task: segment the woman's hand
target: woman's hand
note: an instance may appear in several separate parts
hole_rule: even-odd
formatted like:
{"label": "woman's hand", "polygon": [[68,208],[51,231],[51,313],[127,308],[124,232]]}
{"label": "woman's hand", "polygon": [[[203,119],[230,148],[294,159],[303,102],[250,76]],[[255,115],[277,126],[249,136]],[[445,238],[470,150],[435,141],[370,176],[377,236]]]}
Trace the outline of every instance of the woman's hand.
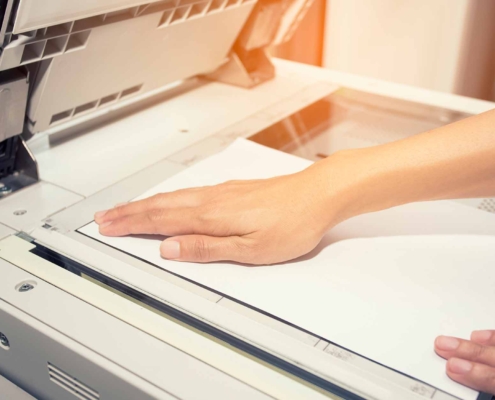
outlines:
{"label": "woman's hand", "polygon": [[158,195],[96,214],[95,219],[103,235],[118,236],[133,234],[158,234],[172,237],[162,242],[161,251],[162,257],[182,261],[206,262],[228,260],[251,264],[269,264],[281,262],[301,256],[314,248],[328,229],[347,218],[364,213],[381,210],[410,202],[439,199],[495,196],[495,136],[495,110],[459,122],[402,140],[375,147],[338,152],[299,173],[265,180],[228,182],[217,186],[184,190]]}
{"label": "woman's hand", "polygon": [[317,167],[311,167],[299,173],[264,180],[232,181],[215,186],[180,190],[175,192],[159,194],[149,198],[124,205],[95,215],[101,234],[109,236],[122,236],[132,234],[156,234],[170,237],[163,242],[160,251],[164,258],[182,261],[205,262],[228,260],[250,264],[270,264],[289,260],[310,252],[319,242],[326,231],[339,220],[340,209],[335,201],[334,207],[328,206],[332,191],[327,189],[331,180]]}
{"label": "woman's hand", "polygon": [[447,360],[447,375],[455,381],[479,391],[489,393],[495,395],[495,330],[490,331],[474,331],[471,335],[471,340],[464,340],[452,337],[440,336],[435,340],[435,349],[436,353]]}

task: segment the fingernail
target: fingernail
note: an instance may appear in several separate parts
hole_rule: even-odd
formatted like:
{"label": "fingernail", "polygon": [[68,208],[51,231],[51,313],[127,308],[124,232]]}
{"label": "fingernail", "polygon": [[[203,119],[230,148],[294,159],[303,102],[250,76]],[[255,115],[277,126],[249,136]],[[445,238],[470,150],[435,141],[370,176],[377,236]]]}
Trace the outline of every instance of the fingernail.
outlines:
{"label": "fingernail", "polygon": [[115,208],[126,205],[129,203],[127,202],[121,202],[123,203],[118,203],[114,205],[114,209]]}
{"label": "fingernail", "polygon": [[446,336],[439,336],[436,341],[436,345],[438,349],[446,351],[450,351],[454,350],[458,348],[460,344],[459,340],[455,338]]}
{"label": "fingernail", "polygon": [[478,331],[473,331],[471,337],[474,340],[480,342],[486,342],[490,340],[493,334],[493,332],[492,331],[484,330],[480,330]]}
{"label": "fingernail", "polygon": [[102,218],[107,212],[109,210],[104,210],[106,211],[100,211],[95,213],[94,217],[95,221],[98,219]]}
{"label": "fingernail", "polygon": [[170,259],[178,259],[180,256],[180,243],[176,241],[167,240],[163,242],[162,243],[160,247],[161,255],[163,258]]}
{"label": "fingernail", "polygon": [[472,367],[472,363],[468,361],[454,358],[453,358],[448,361],[448,367],[449,371],[450,371],[457,374],[466,374],[471,371]]}
{"label": "fingernail", "polygon": [[100,232],[107,227],[112,224],[112,221],[110,221],[108,222],[102,223],[99,227]]}

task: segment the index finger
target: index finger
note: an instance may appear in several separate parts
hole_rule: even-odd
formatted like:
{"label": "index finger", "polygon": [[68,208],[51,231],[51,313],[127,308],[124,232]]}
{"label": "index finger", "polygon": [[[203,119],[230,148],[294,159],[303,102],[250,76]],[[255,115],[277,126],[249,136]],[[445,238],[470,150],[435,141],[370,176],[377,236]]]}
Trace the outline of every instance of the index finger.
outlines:
{"label": "index finger", "polygon": [[104,223],[99,226],[99,232],[106,236],[124,236],[132,234],[150,234],[167,236],[189,234],[198,232],[202,228],[201,219],[196,208],[175,208],[170,210],[160,209],[156,209],[142,213],[130,215]]}
{"label": "index finger", "polygon": [[184,189],[173,192],[156,194],[148,198],[121,205],[109,210],[97,212],[94,217],[96,223],[99,224],[112,221],[120,218],[161,208],[184,207],[194,207],[200,204],[199,198],[200,199],[199,191],[205,188],[194,188],[192,189]]}

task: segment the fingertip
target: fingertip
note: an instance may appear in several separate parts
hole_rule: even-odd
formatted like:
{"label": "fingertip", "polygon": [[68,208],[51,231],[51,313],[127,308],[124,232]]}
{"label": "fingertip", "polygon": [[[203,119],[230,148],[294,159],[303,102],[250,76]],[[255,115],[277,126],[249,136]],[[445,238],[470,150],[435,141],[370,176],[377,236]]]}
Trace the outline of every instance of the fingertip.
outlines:
{"label": "fingertip", "polygon": [[473,331],[471,335],[471,340],[472,340],[478,343],[488,343],[492,338],[494,333],[493,331],[485,330],[476,330],[478,331]]}
{"label": "fingertip", "polygon": [[109,210],[105,210],[103,211],[99,211],[94,214],[94,219],[97,224],[101,224],[103,222],[103,218],[108,211]]}
{"label": "fingertip", "polygon": [[436,337],[434,341],[434,349],[437,354],[441,355],[442,351],[440,347],[441,347],[440,344],[442,340],[445,337],[442,335],[440,335]]}
{"label": "fingertip", "polygon": [[473,367],[473,363],[466,360],[461,359],[457,358],[452,358],[447,361],[447,371],[455,375],[465,375],[469,373],[472,369]]}
{"label": "fingertip", "polygon": [[[105,222],[107,220],[113,220],[118,215],[114,210],[129,204],[130,203],[127,202],[123,203],[119,203],[115,205],[112,209],[102,210],[104,211],[99,211],[94,214],[94,219],[97,224],[101,224]],[[120,209],[117,213],[121,211]]]}
{"label": "fingertip", "polygon": [[439,336],[435,341],[435,345],[438,350],[445,351],[453,351],[457,349],[460,346],[461,342],[459,339],[453,337],[447,336]]}
{"label": "fingertip", "polygon": [[160,253],[163,258],[170,260],[176,260],[180,258],[180,244],[178,241],[170,239],[166,239],[168,240],[163,241],[160,246]]}

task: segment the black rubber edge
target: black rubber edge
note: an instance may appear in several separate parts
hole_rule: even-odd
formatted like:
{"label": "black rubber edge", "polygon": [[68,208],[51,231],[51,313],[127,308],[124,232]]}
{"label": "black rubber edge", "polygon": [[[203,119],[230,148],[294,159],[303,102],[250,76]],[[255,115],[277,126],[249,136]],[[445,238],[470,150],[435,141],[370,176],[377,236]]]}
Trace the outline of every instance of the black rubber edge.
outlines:
{"label": "black rubber edge", "polygon": [[84,274],[122,293],[148,305],[165,314],[194,328],[220,340],[275,367],[324,390],[330,393],[341,397],[347,400],[364,400],[364,398],[286,361],[242,340],[172,307],[162,303],[157,300],[81,264],[35,242],[36,247],[30,251],[32,253],[66,270],[79,276]]}

